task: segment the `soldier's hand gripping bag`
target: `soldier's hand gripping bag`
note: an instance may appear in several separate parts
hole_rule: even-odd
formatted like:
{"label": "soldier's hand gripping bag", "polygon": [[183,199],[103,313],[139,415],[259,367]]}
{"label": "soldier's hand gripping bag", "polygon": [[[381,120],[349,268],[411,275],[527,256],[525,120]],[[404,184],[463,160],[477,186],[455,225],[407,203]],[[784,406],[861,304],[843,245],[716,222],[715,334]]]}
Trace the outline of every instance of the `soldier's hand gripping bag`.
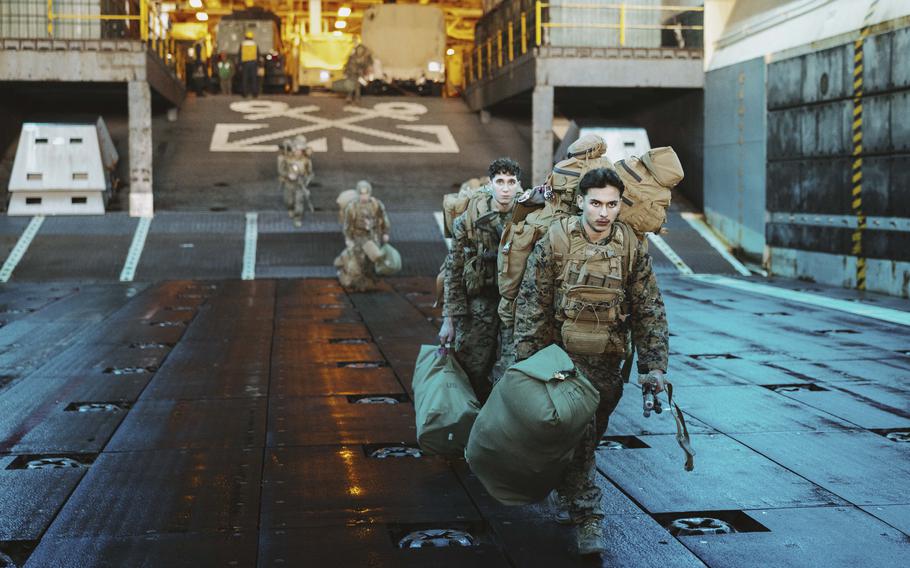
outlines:
{"label": "soldier's hand gripping bag", "polygon": [[380,257],[375,263],[375,267],[376,273],[382,276],[391,276],[401,271],[402,263],[400,253],[393,247],[387,243],[380,248]]}
{"label": "soldier's hand gripping bag", "polygon": [[450,353],[439,354],[439,345],[422,345],[418,356],[412,384],[414,396],[418,445],[426,452],[449,457],[459,457],[463,456],[468,437],[480,407],[466,374]]}
{"label": "soldier's hand gripping bag", "polygon": [[576,447],[593,417],[599,402],[599,394],[593,385],[577,371],[567,353],[554,343],[529,358],[510,367],[496,384],[478,416],[471,431],[465,455],[467,462],[491,495],[505,505],[523,505],[541,500],[558,485]]}

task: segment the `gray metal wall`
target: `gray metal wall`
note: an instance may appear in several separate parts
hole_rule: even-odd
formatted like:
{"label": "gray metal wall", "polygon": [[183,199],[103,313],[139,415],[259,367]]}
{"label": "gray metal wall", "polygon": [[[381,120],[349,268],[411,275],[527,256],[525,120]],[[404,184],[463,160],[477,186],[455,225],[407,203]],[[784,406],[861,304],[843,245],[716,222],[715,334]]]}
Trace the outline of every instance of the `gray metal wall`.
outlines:
{"label": "gray metal wall", "polygon": [[766,138],[765,63],[762,57],[710,72],[705,76],[704,155],[704,210],[709,223],[735,248],[754,260],[762,259],[765,243],[766,159]]}
{"label": "gray metal wall", "polygon": [[[767,149],[767,206],[769,221],[766,230],[772,270],[775,274],[855,287],[856,257],[851,254],[853,229],[857,221],[852,205],[852,166],[853,78],[854,47],[852,43],[773,63],[768,66],[767,103],[768,136]],[[867,289],[905,296],[910,295],[910,229],[905,221],[910,217],[910,57],[910,27],[868,38],[864,50],[863,145],[863,211],[870,221],[863,237],[863,255],[867,260]]]}

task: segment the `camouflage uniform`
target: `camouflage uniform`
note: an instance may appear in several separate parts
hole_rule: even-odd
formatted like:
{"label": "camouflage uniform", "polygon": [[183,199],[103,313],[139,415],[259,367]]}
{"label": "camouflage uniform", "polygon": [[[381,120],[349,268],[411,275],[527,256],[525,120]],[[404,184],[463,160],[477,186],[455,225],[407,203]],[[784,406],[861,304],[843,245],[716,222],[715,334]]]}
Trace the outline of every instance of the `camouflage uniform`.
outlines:
{"label": "camouflage uniform", "polygon": [[[498,356],[498,348],[501,343],[498,307],[500,297],[496,280],[496,256],[504,225],[510,221],[512,212],[496,212],[493,207],[493,196],[490,190],[482,190],[473,199],[487,199],[486,213],[474,221],[474,238],[471,239],[466,229],[467,217],[474,208],[473,204],[453,222],[453,244],[446,261],[443,316],[452,318],[455,326],[455,341],[453,346],[456,358],[466,372],[477,395],[482,402],[486,399],[492,388],[490,376]],[[465,277],[465,264],[475,255],[484,265],[484,271],[493,278],[479,289],[469,292]]]}
{"label": "camouflage uniform", "polygon": [[347,97],[348,102],[358,102],[360,99],[361,87],[360,78],[365,75],[373,63],[373,58],[368,48],[361,44],[353,50],[346,63],[344,69],[344,73],[347,80],[352,83],[352,90]]}
{"label": "camouflage uniform", "polygon": [[339,258],[349,255],[350,261],[337,260],[335,265],[339,267],[339,279],[353,290],[360,291],[374,289],[379,281],[374,264],[365,253],[362,246],[368,241],[373,241],[381,246],[383,236],[389,233],[390,223],[384,206],[381,201],[371,196],[365,204],[358,197],[347,205],[344,211],[343,231],[345,238],[350,244]]}
{"label": "camouflage uniform", "polygon": [[300,156],[288,156],[284,157],[285,165],[286,179],[284,183],[284,193],[285,203],[288,207],[289,214],[297,226],[301,226],[305,211],[314,211],[310,198],[310,193],[308,186],[313,176],[312,161],[306,151]]}
{"label": "camouflage uniform", "polygon": [[[623,382],[619,371],[621,358],[592,355],[569,354],[579,369],[600,392],[600,401],[594,421],[577,448],[559,491],[560,496],[568,502],[570,513],[574,519],[602,518],[601,491],[594,481],[594,454],[599,441],[607,430],[609,416],[618,403],[623,391]],[[549,237],[546,233],[536,244],[530,256],[517,298],[514,337],[517,360],[523,360],[551,343],[561,344],[560,331],[555,312],[558,271]],[[636,252],[631,274],[624,275],[625,281],[623,285],[630,310],[628,321],[637,350],[639,372],[646,373],[652,370],[666,371],[668,360],[668,330],[664,305],[651,264],[651,259],[640,243],[635,241]],[[609,242],[618,228],[614,225],[611,235],[600,243]],[[587,235],[580,225],[576,229],[589,242]]]}

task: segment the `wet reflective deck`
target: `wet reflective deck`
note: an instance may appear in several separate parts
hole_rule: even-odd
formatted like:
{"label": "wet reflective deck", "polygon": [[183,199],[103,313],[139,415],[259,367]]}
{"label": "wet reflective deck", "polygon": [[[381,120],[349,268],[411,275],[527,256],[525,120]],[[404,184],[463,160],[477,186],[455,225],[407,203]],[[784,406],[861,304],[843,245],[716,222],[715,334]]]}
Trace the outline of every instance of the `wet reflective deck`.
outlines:
{"label": "wet reflective deck", "polygon": [[[493,502],[463,462],[451,463],[416,452],[410,380],[419,344],[433,341],[439,315],[432,307],[431,278],[392,278],[377,293],[347,294],[334,280],[172,281],[159,284],[11,285],[0,291],[4,322],[0,336],[0,565],[53,566],[589,566],[598,562],[573,555],[571,528],[556,524],[545,505],[511,508]],[[685,473],[669,415],[642,416],[639,389],[629,384],[597,456],[597,481],[603,489],[609,550],[603,566],[900,566],[910,550],[910,347],[905,326],[702,283],[664,271],[660,272],[673,334],[671,376],[688,419],[697,456],[695,472]],[[904,309],[900,300],[883,300]]]}

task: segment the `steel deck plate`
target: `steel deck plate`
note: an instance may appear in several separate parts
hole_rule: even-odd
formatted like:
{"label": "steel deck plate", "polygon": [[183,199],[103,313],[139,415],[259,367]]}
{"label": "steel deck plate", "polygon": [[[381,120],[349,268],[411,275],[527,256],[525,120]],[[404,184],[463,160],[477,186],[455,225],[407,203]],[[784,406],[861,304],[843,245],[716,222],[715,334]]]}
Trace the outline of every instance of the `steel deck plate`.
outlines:
{"label": "steel deck plate", "polygon": [[650,448],[624,451],[602,451],[597,453],[598,468],[624,491],[651,513],[691,511],[750,509],[754,508],[835,505],[845,504],[838,497],[788,470],[767,458],[723,435],[698,435],[691,435],[692,445],[696,452],[695,469],[691,472],[683,471],[684,455],[673,436],[642,436],[643,440]]}
{"label": "steel deck plate", "polygon": [[269,391],[269,376],[265,374],[249,374],[241,375],[229,372],[215,374],[209,373],[169,374],[162,374],[160,371],[142,394],[142,400],[187,400],[210,399],[249,398],[266,397]]}
{"label": "steel deck plate", "polygon": [[712,567],[732,567],[741,568],[775,566],[785,567],[826,568],[834,566],[874,566],[884,568],[905,566],[910,546],[910,538],[858,509],[843,507],[812,508],[748,511],[749,515],[771,530],[769,531],[726,535],[682,536],[679,540]]}
{"label": "steel deck plate", "polygon": [[713,387],[677,387],[675,394],[686,413],[695,417],[704,423],[724,433],[764,432],[824,431],[849,429],[857,426],[817,408],[804,404],[765,388],[753,385]]}
{"label": "steel deck plate", "polygon": [[269,377],[269,356],[271,348],[268,335],[261,338],[250,338],[249,340],[233,339],[229,341],[209,341],[183,340],[173,350],[161,366],[156,376],[168,378],[208,377],[214,379],[225,374],[233,374]]}
{"label": "steel deck plate", "polygon": [[82,568],[100,568],[154,566],[165,566],[169,568],[197,568],[201,566],[256,566],[258,536],[254,533],[215,534],[176,533],[114,538],[102,535],[79,538],[60,538],[46,537],[31,555],[26,568],[68,568],[76,565]]}
{"label": "steel deck plate", "polygon": [[272,447],[305,445],[352,444],[387,442],[415,442],[416,432],[414,409],[410,403],[392,404],[362,404],[350,403],[346,397],[313,397],[300,398],[270,399],[269,407],[268,446]]}
{"label": "steel deck plate", "polygon": [[872,505],[909,504],[906,488],[910,483],[910,444],[895,442],[873,433],[862,431],[844,432],[796,433],[763,433],[743,434],[734,436],[742,443],[814,483],[838,495],[854,505]]}
{"label": "steel deck plate", "polygon": [[280,370],[275,369],[269,393],[272,397],[300,397],[404,392],[390,367],[368,368],[341,368],[336,365],[315,365],[307,367],[303,366]]}
{"label": "steel deck plate", "polygon": [[16,469],[7,469],[14,461],[17,455],[0,456],[0,541],[26,541],[39,539],[68,498],[87,470],[83,468],[49,469],[40,470]]}
{"label": "steel deck plate", "polygon": [[97,459],[47,532],[50,537],[142,536],[157,533],[223,532],[255,531],[257,526],[262,459],[262,449],[228,450],[166,450],[145,452],[103,453]]}
{"label": "steel deck plate", "polygon": [[275,341],[272,357],[272,366],[282,369],[350,361],[382,361],[382,355],[376,345],[371,342],[360,344],[347,344],[323,342],[318,343],[314,342],[301,343],[289,341]]}
{"label": "steel deck plate", "polygon": [[370,338],[371,335],[366,325],[360,322],[358,314],[358,321],[345,323],[327,323],[323,321],[309,322],[295,320],[277,319],[275,325],[275,339],[281,341],[288,341],[297,343],[322,342],[332,339]]}
{"label": "steel deck plate", "polygon": [[910,399],[904,391],[875,384],[857,385],[837,385],[845,390],[814,391],[806,390],[783,392],[781,394],[807,405],[824,411],[865,429],[885,429],[904,428],[910,431]]}
{"label": "steel deck plate", "polygon": [[392,539],[393,528],[383,523],[354,525],[314,527],[263,532],[260,541],[259,566],[272,567],[303,565],[349,567],[392,568],[423,568],[430,566],[437,568],[459,568],[467,566],[482,568],[506,568],[511,566],[497,548],[490,544],[474,547],[462,547],[411,549],[398,549]]}
{"label": "steel deck plate", "polygon": [[905,505],[864,506],[859,508],[865,511],[904,533],[910,536],[910,504]]}
{"label": "steel deck plate", "polygon": [[144,450],[173,449],[221,449],[263,447],[265,442],[266,400],[261,399],[241,399],[178,401],[158,400],[137,402],[104,450],[113,452],[128,452]]}
{"label": "steel deck plate", "polygon": [[360,445],[297,448],[281,448],[267,450],[265,470],[263,474],[262,513],[261,521],[264,529],[321,526],[346,523],[407,522],[412,523],[439,520],[479,521],[479,515],[453,472],[443,460],[432,457],[369,459]]}

